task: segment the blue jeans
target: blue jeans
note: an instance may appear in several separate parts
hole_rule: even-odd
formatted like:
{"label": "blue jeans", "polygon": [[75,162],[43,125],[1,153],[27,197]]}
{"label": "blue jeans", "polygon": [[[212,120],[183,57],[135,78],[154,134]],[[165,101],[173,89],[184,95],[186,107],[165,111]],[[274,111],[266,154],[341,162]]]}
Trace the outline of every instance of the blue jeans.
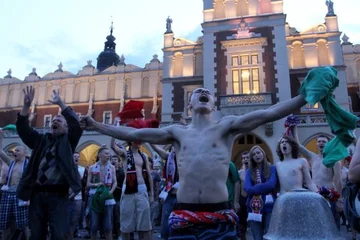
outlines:
{"label": "blue jeans", "polygon": [[262,214],[262,222],[252,221],[248,221],[248,224],[250,227],[253,237],[254,240],[263,240],[263,236],[267,233],[269,228],[271,217],[272,212],[267,212]]}
{"label": "blue jeans", "polygon": [[330,202],[331,208],[332,213],[334,218],[335,223],[339,231],[340,231],[340,215],[338,211],[337,212],[336,202]]}
{"label": "blue jeans", "polygon": [[81,212],[82,204],[83,203],[82,200],[71,200],[70,202],[69,200],[69,205],[68,212],[69,210],[68,219],[69,230],[68,234],[70,235],[69,238],[72,239],[73,233],[77,231],[79,226],[78,225]]}
{"label": "blue jeans", "polygon": [[[92,234],[98,233],[96,232],[101,229],[102,230],[105,232],[112,232],[113,228],[113,209],[114,205],[106,205],[105,208],[104,212],[100,213],[98,213],[95,211],[94,210],[90,210],[91,214],[91,230]],[[104,224],[102,228],[100,228],[100,223]]]}
{"label": "blue jeans", "polygon": [[31,238],[38,240],[46,240],[48,229],[49,224],[51,236],[51,240],[61,240],[65,239],[65,234],[69,231],[68,222],[68,212],[69,202],[67,194],[54,193],[46,192],[34,192],[30,200],[29,213],[29,220],[31,232]]}
{"label": "blue jeans", "polygon": [[168,239],[169,235],[169,227],[168,220],[170,215],[173,210],[176,203],[176,195],[170,193],[164,202],[162,208],[161,227],[161,237],[164,239]]}

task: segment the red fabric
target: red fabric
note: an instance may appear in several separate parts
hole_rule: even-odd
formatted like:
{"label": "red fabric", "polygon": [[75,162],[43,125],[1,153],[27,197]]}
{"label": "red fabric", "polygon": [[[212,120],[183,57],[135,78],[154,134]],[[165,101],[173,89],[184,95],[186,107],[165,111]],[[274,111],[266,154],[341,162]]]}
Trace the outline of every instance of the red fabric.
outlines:
{"label": "red fabric", "polygon": [[122,122],[123,122],[127,119],[130,119],[143,118],[142,110],[144,106],[144,102],[131,100],[130,101],[126,103],[122,111],[117,114],[117,117],[120,117]]}
{"label": "red fabric", "polygon": [[127,124],[128,127],[131,127],[139,129],[144,128],[158,128],[159,126],[159,121],[155,119],[143,120],[145,119],[141,119],[139,120],[135,120],[131,121],[128,123]]}
{"label": "red fabric", "polygon": [[349,156],[345,158],[345,162],[350,163],[351,163],[352,157],[353,156]]}
{"label": "red fabric", "polygon": [[238,217],[233,209],[226,210],[215,212],[195,212],[184,210],[174,210],[170,215],[169,220],[169,226],[175,229],[180,229],[190,227],[194,225],[210,224],[229,223],[235,225],[238,221]]}

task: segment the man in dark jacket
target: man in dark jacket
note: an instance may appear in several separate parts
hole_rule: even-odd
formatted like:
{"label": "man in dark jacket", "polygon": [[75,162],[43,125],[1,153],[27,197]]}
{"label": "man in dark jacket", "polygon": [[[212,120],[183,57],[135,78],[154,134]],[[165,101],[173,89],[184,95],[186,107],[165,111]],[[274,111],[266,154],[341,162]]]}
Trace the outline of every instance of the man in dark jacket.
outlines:
{"label": "man in dark jacket", "polygon": [[17,191],[17,197],[22,200],[26,201],[30,200],[29,215],[29,220],[32,239],[45,240],[46,238],[48,226],[49,225],[52,240],[61,239],[65,239],[64,235],[67,231],[68,209],[68,201],[75,196],[81,191],[81,186],[79,174],[72,158],[74,152],[82,133],[77,116],[70,107],[66,106],[59,95],[59,91],[53,91],[52,99],[50,103],[58,105],[62,109],[61,115],[56,115],[51,122],[51,129],[50,133],[41,134],[29,126],[28,116],[31,103],[34,97],[34,90],[31,86],[24,89],[24,105],[18,116],[16,124],[18,133],[23,142],[33,151],[27,167],[20,181]]}

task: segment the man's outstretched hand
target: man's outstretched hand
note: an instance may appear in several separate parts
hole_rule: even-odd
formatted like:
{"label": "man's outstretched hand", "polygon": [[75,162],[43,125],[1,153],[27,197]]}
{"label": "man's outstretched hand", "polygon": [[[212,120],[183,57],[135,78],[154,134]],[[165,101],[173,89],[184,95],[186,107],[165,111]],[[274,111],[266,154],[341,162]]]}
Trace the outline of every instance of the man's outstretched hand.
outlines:
{"label": "man's outstretched hand", "polygon": [[80,121],[80,127],[85,130],[94,130],[95,128],[95,120],[91,117],[87,115],[83,115],[85,116],[81,116]]}
{"label": "man's outstretched hand", "polygon": [[32,102],[34,98],[35,90],[32,86],[27,86],[26,89],[23,89],[24,97],[24,106],[30,108]]}

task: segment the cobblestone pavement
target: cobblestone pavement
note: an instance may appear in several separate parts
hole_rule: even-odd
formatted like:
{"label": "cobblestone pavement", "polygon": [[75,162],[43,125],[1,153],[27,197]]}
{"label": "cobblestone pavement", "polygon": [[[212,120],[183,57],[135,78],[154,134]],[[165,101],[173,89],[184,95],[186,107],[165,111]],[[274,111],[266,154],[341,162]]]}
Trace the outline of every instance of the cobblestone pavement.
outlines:
{"label": "cobblestone pavement", "polygon": [[[344,240],[351,240],[351,233],[347,232],[347,231],[346,227],[342,226],[341,229],[341,236],[345,237],[344,238]],[[153,235],[152,239],[155,240],[161,240],[159,227],[156,227],[155,230],[156,231]],[[249,228],[247,236],[247,240],[253,240],[252,236],[251,235],[250,229]],[[82,231],[81,230],[80,234],[86,234],[86,232]],[[358,233],[357,240],[360,240],[360,236]],[[135,239],[138,240],[138,239],[135,233]],[[77,238],[77,240],[83,239],[81,238]]]}

